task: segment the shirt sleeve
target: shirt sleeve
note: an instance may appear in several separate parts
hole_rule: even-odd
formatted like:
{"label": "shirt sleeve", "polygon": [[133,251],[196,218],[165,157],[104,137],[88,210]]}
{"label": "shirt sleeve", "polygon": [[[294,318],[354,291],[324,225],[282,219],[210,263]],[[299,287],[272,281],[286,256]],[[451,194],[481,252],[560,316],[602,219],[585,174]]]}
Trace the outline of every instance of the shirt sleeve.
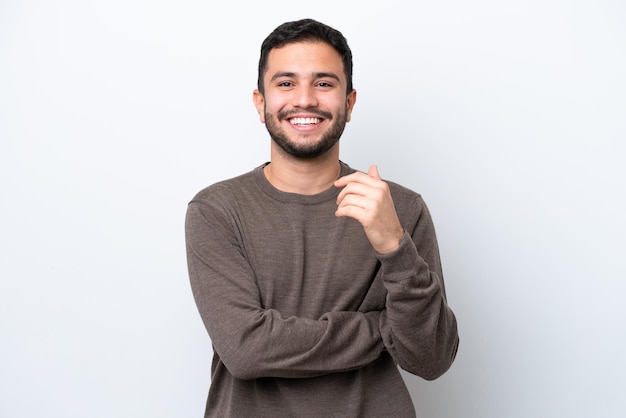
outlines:
{"label": "shirt sleeve", "polygon": [[201,317],[211,339],[214,349],[230,373],[237,378],[246,379],[265,377],[284,377],[297,378],[310,377],[360,368],[376,360],[384,350],[379,328],[382,312],[330,312],[317,319],[294,317],[284,317],[276,310],[262,308],[261,296],[252,270],[245,258],[235,231],[225,212],[208,204],[192,201],[188,206],[185,223],[185,233],[189,273],[192,291]]}
{"label": "shirt sleeve", "polygon": [[380,329],[385,346],[399,366],[409,372],[428,380],[436,379],[448,370],[455,358],[459,341],[456,318],[447,301],[438,246],[433,223],[429,212],[422,199],[418,198],[415,207],[417,211],[417,222],[411,233],[405,231],[400,247],[394,253],[379,255],[383,282],[387,292],[385,308],[381,316]]}

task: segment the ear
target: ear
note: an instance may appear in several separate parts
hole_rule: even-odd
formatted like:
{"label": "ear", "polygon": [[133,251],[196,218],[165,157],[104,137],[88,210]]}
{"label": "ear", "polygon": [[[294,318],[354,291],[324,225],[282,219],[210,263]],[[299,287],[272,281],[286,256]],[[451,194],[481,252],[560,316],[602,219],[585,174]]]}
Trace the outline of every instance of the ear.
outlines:
{"label": "ear", "polygon": [[356,102],[357,91],[354,89],[348,94],[346,101],[347,113],[346,118],[346,122],[349,122],[351,119],[351,114],[354,106]]}
{"label": "ear", "polygon": [[261,123],[265,123],[265,101],[263,96],[257,88],[253,92],[253,102],[256,109],[259,115],[260,121]]}

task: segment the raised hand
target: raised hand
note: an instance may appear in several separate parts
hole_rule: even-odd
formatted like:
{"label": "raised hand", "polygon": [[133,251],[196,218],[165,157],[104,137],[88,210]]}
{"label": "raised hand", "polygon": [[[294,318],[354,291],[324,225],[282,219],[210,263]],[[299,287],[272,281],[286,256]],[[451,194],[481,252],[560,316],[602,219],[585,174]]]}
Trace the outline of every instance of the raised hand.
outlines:
{"label": "raised hand", "polygon": [[381,179],[377,166],[371,165],[367,174],[360,172],[356,172],[340,178],[334,182],[335,187],[343,188],[337,198],[337,206],[336,217],[352,217],[361,223],[368,239],[375,250],[381,254],[393,252],[398,248],[404,232],[397,215],[388,184]]}

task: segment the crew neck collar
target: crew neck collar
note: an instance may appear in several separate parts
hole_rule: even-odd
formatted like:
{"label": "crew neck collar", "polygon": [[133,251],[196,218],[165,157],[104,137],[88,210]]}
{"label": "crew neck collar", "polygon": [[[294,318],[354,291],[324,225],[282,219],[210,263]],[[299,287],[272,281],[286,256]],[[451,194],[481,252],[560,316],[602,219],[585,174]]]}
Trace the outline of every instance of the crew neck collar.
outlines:
{"label": "crew neck collar", "polygon": [[[264,169],[270,162],[266,162],[253,170],[253,174],[256,182],[260,189],[271,198],[284,203],[295,203],[309,205],[325,202],[331,200],[335,200],[340,190],[333,186],[319,193],[311,195],[306,195],[295,193],[281,191],[275,187],[269,182],[264,173]],[[344,176],[356,171],[340,160],[341,170],[340,176]]]}

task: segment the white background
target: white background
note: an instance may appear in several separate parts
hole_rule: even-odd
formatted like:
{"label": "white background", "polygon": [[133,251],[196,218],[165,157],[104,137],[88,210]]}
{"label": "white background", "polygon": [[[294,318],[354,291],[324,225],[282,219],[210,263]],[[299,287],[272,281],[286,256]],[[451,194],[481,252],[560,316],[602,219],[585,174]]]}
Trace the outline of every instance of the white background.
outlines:
{"label": "white background", "polygon": [[434,383],[406,376],[421,417],[529,418],[544,417],[626,417],[623,379],[626,373],[625,278],[626,5],[621,0],[380,2],[235,2],[127,0],[1,0],[0,15],[0,417],[201,417],[210,379],[211,346],[193,302],[188,281],[184,248],[183,223],[187,201],[202,187],[247,171],[268,159],[269,139],[252,106],[260,42],[279,23],[304,17],[314,17],[342,30],[354,51],[357,104],[342,141],[342,159],[360,170],[376,162],[383,176],[421,192],[435,217],[449,298],[459,320],[461,343],[457,360],[448,373]]}

